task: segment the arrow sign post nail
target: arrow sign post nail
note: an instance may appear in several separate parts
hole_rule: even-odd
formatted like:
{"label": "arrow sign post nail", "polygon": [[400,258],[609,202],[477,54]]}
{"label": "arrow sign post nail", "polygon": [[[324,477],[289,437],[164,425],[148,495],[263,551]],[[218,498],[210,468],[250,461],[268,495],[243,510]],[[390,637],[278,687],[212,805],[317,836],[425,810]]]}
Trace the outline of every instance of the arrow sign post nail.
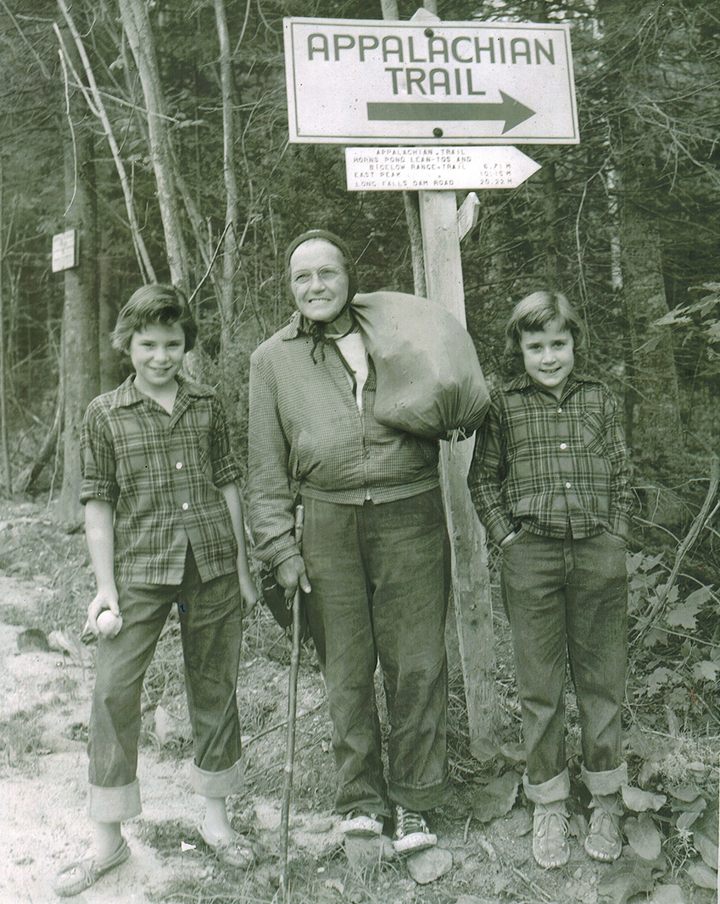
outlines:
{"label": "arrow sign post nail", "polygon": [[304,143],[379,144],[554,144],[579,142],[568,25],[496,22],[386,21],[285,18],[284,29],[290,141]]}

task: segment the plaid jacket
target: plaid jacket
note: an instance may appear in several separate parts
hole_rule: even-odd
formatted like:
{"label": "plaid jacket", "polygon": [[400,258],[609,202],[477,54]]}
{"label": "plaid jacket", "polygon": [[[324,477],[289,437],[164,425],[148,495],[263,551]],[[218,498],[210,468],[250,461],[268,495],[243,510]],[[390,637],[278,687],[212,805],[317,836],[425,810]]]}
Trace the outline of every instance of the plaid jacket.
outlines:
{"label": "plaid jacket", "polygon": [[490,411],[477,434],[475,450],[468,478],[471,495],[479,516],[494,540],[498,542],[521,525],[530,532],[550,537],[564,538],[569,529],[575,538],[584,538],[606,530],[624,537],[628,534],[633,500],[630,488],[627,455],[616,404],[610,391],[602,382],[572,373],[559,401],[541,389],[525,374],[492,393]]}
{"label": "plaid jacket", "polygon": [[228,508],[219,487],[239,479],[240,470],[231,450],[223,409],[213,390],[178,377],[179,386],[172,415],[135,388],[133,374],[116,389],[95,398],[86,411],[81,434],[82,503],[94,498],[108,502],[114,507],[114,547],[116,582],[176,585],[182,582],[188,540],[203,582],[236,571],[237,548]]}
{"label": "plaid jacket", "polygon": [[297,493],[340,504],[362,505],[368,499],[378,504],[403,499],[438,486],[438,443],[382,425],[373,417],[376,379],[372,361],[363,391],[363,408],[359,411],[349,373],[335,344],[328,342],[311,357],[312,339],[302,330],[300,316],[296,313],[288,324],[263,343],[251,356],[249,403],[248,509],[256,556],[273,568],[297,552],[293,537],[293,503]]}

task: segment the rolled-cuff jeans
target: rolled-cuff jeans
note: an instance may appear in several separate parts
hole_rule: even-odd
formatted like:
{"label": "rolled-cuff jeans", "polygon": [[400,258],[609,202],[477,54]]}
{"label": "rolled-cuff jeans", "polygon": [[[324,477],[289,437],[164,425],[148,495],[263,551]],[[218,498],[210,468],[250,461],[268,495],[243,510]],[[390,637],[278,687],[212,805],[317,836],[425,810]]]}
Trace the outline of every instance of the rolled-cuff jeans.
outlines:
{"label": "rolled-cuff jeans", "polygon": [[[306,598],[308,620],[327,688],[338,779],[335,807],[340,814],[356,809],[389,816],[391,803],[423,812],[444,802],[448,784],[446,741],[447,671],[444,636],[449,586],[449,546],[440,491],[436,489],[384,504],[345,505],[304,497],[305,515],[303,554],[312,591]],[[380,730],[373,677],[379,660],[382,670],[389,720],[387,786],[383,774]]]}
{"label": "rolled-cuff jeans", "polygon": [[202,582],[189,546],[182,585],[131,585],[119,587],[119,605],[123,620],[122,629],[115,638],[98,637],[95,684],[89,734],[89,814],[98,822],[119,822],[141,813],[140,787],[136,776],[141,718],[141,694],[144,677],[173,603],[178,604],[184,663],[185,686],[194,741],[195,755],[191,771],[191,786],[195,792],[207,797],[225,797],[240,790],[242,781],[240,729],[236,698],[236,686],[242,636],[242,605],[237,573]]}
{"label": "rolled-cuff jeans", "polygon": [[599,793],[595,788],[618,790],[627,774],[622,758],[621,708],[624,697],[627,655],[627,585],[626,546],[623,539],[607,532],[578,540],[568,534],[564,539],[542,537],[524,529],[502,550],[502,589],[504,606],[510,622],[527,760],[525,787],[528,798],[544,804],[567,797],[569,790],[565,749],[565,681],[567,661],[576,692],[580,721],[584,779],[592,793]]}

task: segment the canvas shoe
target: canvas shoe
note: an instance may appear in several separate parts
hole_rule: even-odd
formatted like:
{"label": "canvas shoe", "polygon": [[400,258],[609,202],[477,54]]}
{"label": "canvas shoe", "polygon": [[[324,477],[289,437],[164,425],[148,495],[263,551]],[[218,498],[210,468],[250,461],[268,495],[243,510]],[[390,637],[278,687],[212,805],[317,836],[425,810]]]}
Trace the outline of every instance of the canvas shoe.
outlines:
{"label": "canvas shoe", "polygon": [[411,853],[437,845],[437,836],[431,833],[423,816],[418,812],[406,809],[397,804],[395,818],[395,830],[393,838],[393,847],[397,854]]}
{"label": "canvas shoe", "polygon": [[557,868],[566,864],[570,857],[570,850],[568,838],[568,822],[566,806],[564,801],[548,804],[535,804],[533,819],[533,855],[538,865],[545,869]]}
{"label": "canvas shoe", "polygon": [[622,810],[617,795],[593,796],[590,805],[592,812],[590,819],[589,829],[584,844],[585,850],[591,858],[604,862],[611,862],[616,860],[620,857],[622,850],[622,837],[620,833],[619,821]]}
{"label": "canvas shoe", "polygon": [[382,833],[383,827],[383,819],[374,813],[365,813],[356,809],[348,812],[344,817],[340,824],[340,830],[345,836],[364,837],[369,837],[378,836]]}

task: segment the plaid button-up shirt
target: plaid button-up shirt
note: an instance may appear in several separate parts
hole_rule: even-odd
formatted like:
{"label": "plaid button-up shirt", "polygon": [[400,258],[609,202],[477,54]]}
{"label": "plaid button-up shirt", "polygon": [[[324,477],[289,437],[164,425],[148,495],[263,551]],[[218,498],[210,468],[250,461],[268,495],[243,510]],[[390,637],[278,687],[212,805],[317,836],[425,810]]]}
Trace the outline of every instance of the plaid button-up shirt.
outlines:
{"label": "plaid button-up shirt", "polygon": [[297,493],[340,504],[362,505],[366,500],[381,503],[407,498],[438,486],[438,443],[382,425],[373,417],[376,379],[371,360],[359,410],[350,373],[335,343],[328,342],[311,357],[312,339],[302,330],[300,316],[296,312],[290,323],[264,342],[251,356],[248,436],[249,458],[248,507],[255,545],[254,552],[265,564],[275,567],[298,551],[293,538],[293,502]]}
{"label": "plaid button-up shirt", "polygon": [[607,530],[624,537],[628,535],[633,499],[630,487],[626,447],[615,401],[609,389],[602,382],[572,373],[559,400],[540,388],[525,374],[492,393],[490,411],[477,434],[475,450],[468,478],[472,498],[481,520],[497,543],[521,525],[532,533],[560,538],[570,531],[573,537],[582,538]]}
{"label": "plaid button-up shirt", "polygon": [[114,557],[116,582],[125,584],[132,583],[176,585],[182,582],[188,541],[203,582],[236,571],[237,548],[229,511],[219,488],[238,479],[241,473],[230,447],[228,431],[222,408],[212,389],[178,377],[178,389],[172,415],[135,388],[133,374],[116,389],[95,398],[86,411],[81,435],[82,503],[94,498],[110,503],[114,509]]}

